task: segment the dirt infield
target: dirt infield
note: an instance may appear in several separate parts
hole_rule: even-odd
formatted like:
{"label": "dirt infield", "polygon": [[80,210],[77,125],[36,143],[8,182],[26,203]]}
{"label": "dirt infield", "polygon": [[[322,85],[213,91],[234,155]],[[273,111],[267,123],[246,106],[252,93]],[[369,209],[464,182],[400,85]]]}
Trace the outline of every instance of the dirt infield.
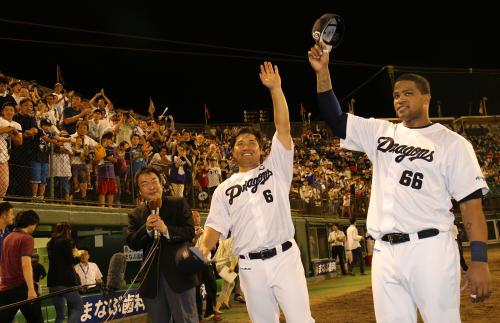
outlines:
{"label": "dirt infield", "polygon": [[[314,317],[318,323],[341,323],[348,322],[352,323],[359,322],[376,322],[374,313],[371,286],[362,290],[335,297],[326,297],[319,301],[312,300],[311,308]],[[462,293],[461,302],[461,314],[462,322],[480,323],[485,322],[493,322],[497,321],[500,315],[500,247],[496,247],[489,250],[490,266],[490,270],[493,282],[493,294],[484,304],[472,304],[468,298],[469,292]]]}

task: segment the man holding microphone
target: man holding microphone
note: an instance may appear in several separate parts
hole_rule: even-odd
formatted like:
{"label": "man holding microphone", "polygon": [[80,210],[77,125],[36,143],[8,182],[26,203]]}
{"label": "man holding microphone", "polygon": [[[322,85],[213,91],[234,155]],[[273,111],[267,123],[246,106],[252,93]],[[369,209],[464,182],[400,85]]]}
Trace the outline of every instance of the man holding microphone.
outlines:
{"label": "man holding microphone", "polygon": [[[197,283],[197,278],[195,274],[188,274],[179,268],[176,262],[180,253],[187,252],[187,248],[195,236],[194,224],[190,208],[184,199],[164,196],[161,176],[156,169],[149,167],[144,167],[136,173],[136,181],[141,197],[147,202],[135,208],[129,216],[127,243],[132,250],[143,250],[146,274],[139,290],[140,295],[143,299],[148,313],[153,323],[162,322],[169,322],[171,317],[176,322],[198,322],[195,298],[195,287]],[[152,256],[148,259],[148,255],[152,251]]]}

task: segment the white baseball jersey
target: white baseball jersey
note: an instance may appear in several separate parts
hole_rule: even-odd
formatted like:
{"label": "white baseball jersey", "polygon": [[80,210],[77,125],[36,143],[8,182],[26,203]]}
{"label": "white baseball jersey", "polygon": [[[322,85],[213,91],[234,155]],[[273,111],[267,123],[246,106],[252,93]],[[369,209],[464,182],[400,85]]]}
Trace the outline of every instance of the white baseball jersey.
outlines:
{"label": "white baseball jersey", "polygon": [[232,233],[234,254],[245,254],[277,246],[293,238],[295,232],[291,217],[289,194],[293,172],[293,163],[294,149],[286,150],[274,134],[270,154],[262,164],[255,168],[246,172],[234,174],[217,187],[213,196],[209,214],[205,224],[221,233],[221,239],[225,239],[230,230]]}
{"label": "white baseball jersey", "polygon": [[367,221],[368,232],[376,239],[380,239],[384,234],[395,232],[413,233],[430,228],[436,228],[442,231],[452,230],[454,215],[450,210],[452,206],[450,196],[458,201],[480,188],[485,195],[489,190],[471,144],[461,136],[440,124],[433,124],[427,127],[414,129],[405,127],[402,123],[396,124],[384,120],[366,119],[349,114],[347,120],[346,139],[341,140],[341,147],[366,153],[373,165],[372,189]]}

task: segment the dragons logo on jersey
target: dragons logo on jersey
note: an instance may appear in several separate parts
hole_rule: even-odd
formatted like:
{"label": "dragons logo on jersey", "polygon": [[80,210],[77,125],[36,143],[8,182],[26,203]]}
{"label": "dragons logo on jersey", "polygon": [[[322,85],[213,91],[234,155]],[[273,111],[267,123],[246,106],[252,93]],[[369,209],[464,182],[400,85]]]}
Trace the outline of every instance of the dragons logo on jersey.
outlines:
{"label": "dragons logo on jersey", "polygon": [[273,175],[272,171],[268,169],[266,171],[259,173],[259,175],[246,181],[241,185],[238,184],[230,187],[225,191],[226,196],[230,196],[229,203],[231,205],[233,204],[233,200],[237,197],[243,192],[247,191],[249,188],[252,193],[255,193],[257,190],[259,185],[263,184]]}
{"label": "dragons logo on jersey", "polygon": [[389,137],[379,137],[377,142],[378,142],[377,150],[383,152],[394,153],[398,155],[394,160],[399,163],[404,160],[405,157],[409,157],[409,160],[412,161],[416,159],[422,159],[428,162],[433,162],[433,157],[434,151],[432,151],[418,147],[404,145],[396,143],[393,138]]}

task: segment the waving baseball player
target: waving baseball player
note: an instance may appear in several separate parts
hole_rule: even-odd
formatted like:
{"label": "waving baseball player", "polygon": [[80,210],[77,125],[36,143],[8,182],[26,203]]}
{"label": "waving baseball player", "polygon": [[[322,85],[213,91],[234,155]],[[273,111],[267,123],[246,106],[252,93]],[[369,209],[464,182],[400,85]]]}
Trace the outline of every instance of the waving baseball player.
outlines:
{"label": "waving baseball player", "polygon": [[230,230],[233,238],[233,253],[239,257],[239,270],[241,287],[245,295],[248,313],[252,322],[265,323],[279,322],[279,306],[284,313],[287,322],[297,323],[314,322],[310,311],[307,287],[299,249],[294,239],[294,228],[291,217],[289,198],[289,192],[293,175],[293,161],[294,151],[290,131],[289,115],[286,100],[281,87],[281,80],[277,67],[266,61],[260,68],[260,80],[270,91],[273,103],[276,132],[272,140],[271,152],[265,161],[261,163],[261,153],[260,134],[253,129],[242,128],[235,138],[232,154],[238,165],[239,171],[218,186],[214,193],[200,249],[204,255],[208,254],[221,236],[224,240]]}
{"label": "waving baseball player", "polygon": [[365,152],[373,164],[372,191],[367,221],[368,232],[376,239],[372,267],[372,285],[376,317],[378,322],[417,322],[417,308],[425,322],[460,322],[460,279],[458,249],[452,233],[454,216],[451,211],[451,197],[458,201],[471,246],[471,264],[465,279],[470,288],[472,302],[480,302],[489,296],[491,288],[487,258],[487,233],[485,220],[481,205],[481,197],[489,191],[477,161],[472,145],[461,136],[441,125],[432,123],[428,115],[429,103],[431,98],[429,82],[421,76],[413,74],[404,74],[396,80],[393,91],[394,109],[402,123],[396,124],[383,120],[367,119],[343,113],[333,91],[328,67],[329,55],[323,52],[319,45],[315,45],[308,53],[310,63],[316,73],[317,79],[318,105],[325,120],[334,133],[341,138],[341,146],[348,149]]}

